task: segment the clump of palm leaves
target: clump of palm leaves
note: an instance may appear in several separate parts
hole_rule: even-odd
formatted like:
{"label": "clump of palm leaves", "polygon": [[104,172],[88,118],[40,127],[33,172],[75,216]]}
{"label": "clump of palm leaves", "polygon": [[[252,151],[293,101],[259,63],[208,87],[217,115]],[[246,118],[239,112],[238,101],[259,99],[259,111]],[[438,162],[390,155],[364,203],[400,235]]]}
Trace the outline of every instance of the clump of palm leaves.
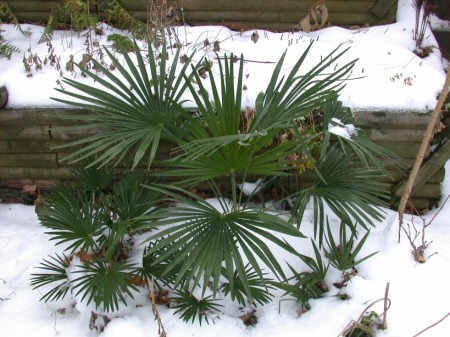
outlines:
{"label": "clump of palm leaves", "polygon": [[[159,193],[142,187],[141,183],[149,180],[137,175],[127,177],[117,182],[112,188],[112,193],[108,192],[107,186],[101,184],[101,190],[97,184],[92,185],[95,169],[77,169],[77,175],[82,178],[83,187],[75,190],[73,186],[63,185],[53,188],[44,198],[45,203],[39,212],[39,219],[56,245],[64,245],[64,254],[44,260],[38,268],[41,272],[33,274],[31,285],[35,288],[43,288],[45,292],[41,299],[47,302],[64,298],[69,291],[89,303],[94,302],[97,308],[107,311],[117,310],[120,302],[126,305],[126,296],[132,297],[137,290],[136,281],[142,273],[141,268],[128,260],[133,244],[133,237],[141,230],[148,230],[141,218],[150,213],[160,197]],[[104,170],[100,170],[100,175],[107,174]]]}
{"label": "clump of palm leaves", "polygon": [[299,257],[302,262],[308,266],[311,270],[298,272],[292,265],[288,265],[293,276],[282,282],[274,282],[273,284],[277,287],[285,291],[284,295],[288,295],[294,298],[300,305],[300,309],[299,314],[303,313],[310,310],[310,300],[320,298],[329,290],[325,280],[329,268],[329,264],[325,264],[319,249],[313,240],[311,240],[312,246],[314,250],[314,257],[307,256],[296,251],[292,252]]}
{"label": "clump of palm leaves", "polygon": [[[357,271],[356,266],[378,253],[379,252],[374,252],[361,258],[357,258],[365,243],[371,231],[367,231],[357,244],[356,242],[357,236],[354,230],[354,225],[349,226],[345,221],[341,221],[339,229],[339,242],[336,242],[331,231],[329,223],[327,218],[327,231],[326,240],[328,248],[325,254],[331,265],[342,272],[343,278],[342,282],[337,282],[333,284],[339,288],[343,287],[346,283]],[[347,227],[350,227],[352,231],[350,237],[347,236]]]}
{"label": "clump of palm leaves", "polygon": [[[136,289],[129,276],[138,276],[142,279],[154,279],[178,292],[177,309],[185,320],[202,319],[205,313],[218,308],[212,301],[221,290],[235,301],[263,304],[270,301],[272,286],[278,282],[304,304],[311,298],[320,297],[324,290],[322,282],[328,268],[319,257],[325,231],[326,206],[347,223],[353,233],[358,226],[346,220],[353,218],[364,228],[383,216],[378,207],[385,191],[372,181],[383,173],[378,157],[387,154],[359,133],[346,137],[331,134],[329,125],[354,123],[354,118],[338,99],[338,94],[357,60],[350,61],[339,67],[331,67],[347,51],[338,48],[322,59],[311,69],[302,73],[302,66],[312,47],[312,42],[288,73],[282,74],[286,52],[282,55],[265,90],[256,98],[254,115],[243,124],[241,112],[245,57],[228,56],[218,61],[219,81],[215,78],[210,67],[205,69],[206,79],[198,71],[198,67],[187,62],[178,68],[179,51],[173,56],[171,64],[165,45],[158,51],[149,46],[148,55],[144,55],[134,42],[135,61],[123,50],[123,63],[105,49],[122,78],[93,60],[103,73],[102,77],[84,68],[79,69],[96,82],[95,87],[69,79],[62,80],[71,90],[57,90],[68,98],[54,98],[59,102],[93,110],[93,115],[69,116],[88,123],[77,128],[95,129],[96,133],[63,146],[79,148],[67,158],[74,162],[96,156],[87,166],[95,169],[112,165],[127,165],[132,169],[146,167],[148,176],[158,176],[157,182],[141,177],[139,182],[116,184],[111,195],[99,197],[97,192],[84,193],[67,190],[57,193],[41,216],[41,221],[59,243],[69,243],[69,255],[78,250],[94,254],[94,259],[82,265],[73,290],[83,298],[112,310]],[[291,218],[252,205],[239,188],[250,177],[261,178],[261,187],[270,186],[263,181],[298,175],[298,163],[293,155],[300,153],[308,158],[318,177],[313,186],[303,189],[285,189],[293,205]],[[283,237],[303,238],[300,226],[309,199],[313,200],[315,230],[319,245],[314,245],[316,260],[298,255],[313,271],[298,273],[291,267],[294,278],[288,279],[283,266],[270,247],[274,245],[291,254],[299,254]],[[125,239],[138,231],[149,231],[141,266],[130,264],[119,252]],[[299,122],[312,111],[319,111],[323,126],[315,133],[304,132]],[[65,263],[56,269],[57,289],[44,300],[63,293]],[[191,190],[200,183],[206,186],[217,199],[213,204]],[[196,105],[195,113],[184,108],[182,98],[188,91]],[[46,286],[50,279],[37,273],[32,281],[35,286]],[[290,141],[278,142],[279,136],[290,130]],[[312,153],[309,143],[319,140],[321,146]],[[167,168],[162,171],[158,169],[161,163]],[[49,260],[41,268],[51,267]],[[69,225],[62,221],[68,215]],[[160,153],[163,142],[165,154]]]}

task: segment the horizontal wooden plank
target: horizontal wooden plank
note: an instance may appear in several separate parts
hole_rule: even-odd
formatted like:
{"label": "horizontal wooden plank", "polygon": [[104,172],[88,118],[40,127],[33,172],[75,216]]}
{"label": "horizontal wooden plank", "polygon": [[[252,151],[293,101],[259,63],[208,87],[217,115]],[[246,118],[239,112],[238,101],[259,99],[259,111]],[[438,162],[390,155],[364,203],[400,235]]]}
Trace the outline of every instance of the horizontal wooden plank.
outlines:
{"label": "horizontal wooden plank", "polygon": [[28,167],[24,168],[8,167],[0,167],[0,179],[20,179],[24,178],[31,179],[73,179],[73,173],[67,168],[32,168]]}
{"label": "horizontal wooden plank", "polygon": [[[197,25],[208,24],[240,22],[251,28],[278,28],[275,30],[286,30],[290,29],[289,23],[296,23],[305,16],[313,1],[277,0],[267,0],[251,1],[231,0],[225,3],[216,1],[204,0],[186,0],[182,2],[183,15],[179,15],[181,21],[182,17],[186,22]],[[357,25],[386,23],[395,21],[396,6],[393,6],[381,20],[371,12],[376,1],[328,0],[326,4],[329,14],[328,21],[336,25]],[[7,1],[17,18],[22,22],[33,22],[47,23],[52,6],[63,1]],[[130,14],[143,21],[147,22],[147,0],[132,1],[124,0],[120,2]],[[179,10],[181,7],[178,1],[171,1],[178,4]],[[102,7],[107,6],[101,2]],[[255,24],[259,21],[262,25]]]}
{"label": "horizontal wooden plank", "polygon": [[87,136],[96,133],[98,129],[78,129],[64,128],[60,125],[49,125],[51,126],[43,125],[25,126],[17,125],[8,125],[8,128],[0,128],[0,140],[28,140],[32,141],[61,140],[72,140]]}
{"label": "horizontal wooden plank", "polygon": [[57,179],[31,179],[27,178],[19,179],[0,179],[0,194],[2,194],[3,190],[8,189],[18,189],[19,194],[25,185],[36,185],[39,190],[47,190],[53,186],[57,185],[59,183],[63,182],[63,180]]}
{"label": "horizontal wooden plank", "polygon": [[393,129],[371,129],[367,131],[368,137],[372,140],[378,142],[380,141],[399,142],[407,140],[411,142],[420,142],[422,141],[425,130],[417,129],[397,129],[399,130]]}
{"label": "horizontal wooden plank", "polygon": [[379,111],[363,111],[359,112],[354,112],[358,122],[369,126],[372,128],[382,129],[387,128],[391,128],[398,129],[402,128],[407,129],[421,129],[425,130],[427,126],[430,119],[430,113],[407,112],[393,111],[389,112]]}
{"label": "horizontal wooden plank", "polygon": [[4,128],[0,129],[0,140],[50,140],[49,131],[49,127],[44,125],[30,126],[29,127],[17,125],[11,125],[7,127],[9,128]]}
{"label": "horizontal wooden plank", "polygon": [[9,167],[20,168],[24,167],[43,168],[58,168],[58,162],[56,153],[28,153],[26,154],[0,154],[0,167]]}
{"label": "horizontal wooden plank", "polygon": [[[418,141],[413,142],[402,140],[404,141],[378,141],[377,144],[389,150],[402,158],[407,159],[415,159],[422,143]],[[430,151],[429,146],[428,148],[425,157],[429,156]]]}
{"label": "horizontal wooden plank", "polygon": [[[185,12],[184,18],[187,23],[198,25],[202,23],[242,22],[242,23],[255,21],[262,22],[273,22],[289,24],[297,24],[306,14],[306,12],[286,12],[274,11],[270,12],[260,11],[256,12],[226,11],[221,12],[213,11],[193,11],[191,12]],[[375,15],[367,13],[333,13],[329,13],[328,21],[336,25],[373,24],[379,23],[379,20]],[[140,20],[145,21],[147,17],[147,11],[133,11],[129,14]]]}
{"label": "horizontal wooden plank", "polygon": [[381,18],[387,13],[392,6],[397,3],[397,0],[377,0],[375,3],[375,4],[372,9],[372,12],[376,15]]}
{"label": "horizontal wooden plank", "polygon": [[77,110],[73,109],[50,109],[6,109],[0,110],[0,128],[5,125],[50,125],[54,124],[65,125],[72,125],[77,124],[74,120],[62,118],[63,117],[78,115],[87,115],[92,114],[90,111],[82,109]]}
{"label": "horizontal wooden plank", "polygon": [[6,2],[13,13],[18,12],[46,12],[50,13],[52,9],[57,5],[61,5],[64,1],[57,1],[53,0],[45,1],[25,1],[17,0],[15,1],[6,1]]}
{"label": "horizontal wooden plank", "polygon": [[[423,185],[418,189],[414,190],[412,194],[413,197],[428,198],[433,198],[437,199],[440,198],[441,194],[441,188],[440,183],[427,183]],[[396,186],[397,185],[394,184],[390,185],[391,189],[392,191]]]}
{"label": "horizontal wooden plank", "polygon": [[[290,11],[304,12],[308,11],[312,5],[314,1],[307,0],[303,1],[293,0],[255,0],[251,1],[231,0],[225,2],[206,0],[183,0],[182,4],[178,3],[177,7],[180,12],[182,7],[184,12],[201,11],[216,11],[220,12],[227,11],[249,11],[253,12],[264,11],[277,11],[292,12]],[[360,12],[369,13],[372,9],[374,5],[374,0],[368,0],[355,1],[347,0],[339,1],[333,0],[326,0],[326,6],[329,12]],[[136,0],[120,0],[122,7],[128,11],[145,11],[147,7],[147,0],[142,1]],[[173,1],[168,3],[175,3]]]}
{"label": "horizontal wooden plank", "polygon": [[38,153],[55,153],[58,151],[52,148],[56,146],[61,145],[67,142],[62,141],[50,140],[32,140],[34,141],[26,140],[0,140],[0,154],[15,154]]}

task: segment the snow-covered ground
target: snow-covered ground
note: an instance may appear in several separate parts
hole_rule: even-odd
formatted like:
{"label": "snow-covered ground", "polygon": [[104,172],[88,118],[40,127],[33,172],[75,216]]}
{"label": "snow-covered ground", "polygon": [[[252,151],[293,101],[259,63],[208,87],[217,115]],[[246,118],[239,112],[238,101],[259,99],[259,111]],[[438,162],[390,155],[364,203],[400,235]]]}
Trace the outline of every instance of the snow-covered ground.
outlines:
{"label": "snow-covered ground", "polygon": [[[377,331],[376,337],[410,337],[443,317],[450,311],[450,294],[448,287],[450,276],[450,232],[449,228],[450,206],[446,205],[426,231],[426,241],[433,241],[426,256],[434,254],[423,265],[414,261],[407,238],[402,236],[401,244],[397,244],[398,217],[396,212],[386,209],[386,220],[379,223],[372,231],[361,253],[362,257],[376,250],[380,252],[359,266],[359,272],[342,290],[330,285],[340,280],[340,274],[332,269],[326,280],[331,289],[324,298],[310,301],[311,310],[299,316],[296,303],[290,300],[282,301],[279,293],[270,304],[255,309],[258,321],[255,326],[246,327],[239,317],[242,313],[237,305],[226,300],[221,301],[223,313],[207,325],[185,323],[177,316],[173,314],[174,310],[159,305],[159,311],[168,336],[175,337],[196,336],[253,337],[286,336],[335,337],[353,320],[357,318],[371,302],[383,298],[386,284],[390,283],[389,297],[392,303],[388,313],[388,329]],[[30,274],[36,272],[35,268],[42,259],[55,252],[55,248],[39,223],[33,207],[14,204],[0,204],[0,331],[3,336],[28,337],[31,333],[35,336],[54,336],[73,337],[96,336],[97,332],[89,330],[90,314],[95,308],[79,302],[79,298],[67,297],[64,301],[46,304],[38,301],[42,294],[30,287]],[[144,291],[125,307],[111,315],[112,320],[100,336],[109,337],[136,336],[158,336],[158,327],[153,315],[147,292]],[[450,330],[450,318],[422,335],[431,337],[448,337]],[[311,213],[308,213],[301,226],[305,234],[312,235]],[[303,239],[302,244],[299,248],[302,253],[313,256],[308,239]],[[450,175],[446,177],[442,190],[447,196],[450,191]],[[379,313],[383,311],[382,302],[369,309]],[[335,297],[339,293],[344,293],[352,297],[344,301]],[[432,210],[424,219],[429,222],[437,210]],[[414,222],[420,230],[421,220],[415,217]],[[407,215],[406,219],[409,224],[412,218]],[[288,257],[276,256],[281,260]]]}
{"label": "snow-covered ground", "polygon": [[[330,271],[327,280],[330,290],[324,298],[311,301],[312,309],[299,317],[295,301],[281,301],[278,295],[271,304],[256,307],[258,323],[254,326],[246,327],[239,318],[240,312],[237,305],[224,300],[221,315],[210,324],[186,324],[164,306],[158,307],[168,337],[203,336],[249,337],[288,336],[335,337],[373,301],[383,297],[387,282],[390,283],[389,297],[392,303],[388,313],[388,330],[376,332],[376,337],[410,337],[450,313],[450,204],[447,204],[426,231],[427,241],[433,241],[427,254],[430,258],[423,264],[415,263],[408,241],[403,235],[400,245],[397,241],[398,217],[396,212],[386,209],[386,218],[373,229],[360,255],[365,255],[375,251],[380,252],[359,266],[359,273],[341,290],[330,285],[341,277],[337,271]],[[222,41],[220,55],[226,52],[243,53],[246,60],[275,62],[287,48],[286,72],[313,38],[317,40],[305,65],[306,69],[340,44],[351,47],[339,64],[359,57],[354,74],[340,97],[355,110],[381,109],[426,111],[433,108],[444,81],[444,68],[438,48],[424,60],[411,53],[415,46],[412,36],[414,12],[409,0],[399,0],[398,23],[354,31],[333,27],[311,33],[277,34],[258,31],[260,38],[256,44],[249,39],[253,31],[240,34],[221,27],[178,28],[178,36],[184,40],[186,52],[198,47],[197,58],[207,53],[214,59],[213,51],[200,48],[205,39]],[[45,304],[38,299],[43,295],[30,287],[30,275],[42,259],[61,250],[54,247],[38,222],[33,206],[0,204],[0,331],[2,336],[60,336],[67,337],[99,335],[89,329],[89,318],[94,308],[69,297],[62,302]],[[28,78],[22,63],[23,53],[13,55],[13,60],[0,59],[0,85],[6,85],[10,94],[8,107],[26,106],[31,107],[57,105],[48,98],[56,94],[51,88],[56,87],[60,72],[47,65]],[[146,293],[113,315],[112,320],[100,336],[110,337],[134,336],[158,336],[158,328]],[[36,44],[44,28],[35,26],[23,25],[31,34],[25,37],[11,25],[1,25],[5,39],[18,47],[26,54],[36,53],[43,59],[49,53],[46,45]],[[274,63],[247,62],[245,66],[246,82],[245,105],[252,106],[259,91],[264,90],[270,77]],[[83,39],[70,32],[55,32],[52,42],[63,68],[72,53],[78,59],[83,52]],[[431,337],[450,337],[450,318],[422,334]],[[301,228],[307,236],[312,234],[312,214],[307,212]],[[450,193],[450,162],[442,189],[444,197]],[[300,249],[303,254],[313,255],[308,239],[304,239]],[[433,35],[427,32],[425,45],[436,44]],[[335,296],[339,292],[344,292],[352,297],[344,301]],[[72,74],[63,69],[65,76],[73,76],[84,81],[79,74]],[[432,210],[425,218],[429,222],[438,210]],[[370,309],[382,313],[382,307],[380,303]],[[98,37],[101,43],[106,43],[106,36]],[[420,218],[415,218],[414,224],[421,226]],[[412,217],[406,216],[409,223]]]}

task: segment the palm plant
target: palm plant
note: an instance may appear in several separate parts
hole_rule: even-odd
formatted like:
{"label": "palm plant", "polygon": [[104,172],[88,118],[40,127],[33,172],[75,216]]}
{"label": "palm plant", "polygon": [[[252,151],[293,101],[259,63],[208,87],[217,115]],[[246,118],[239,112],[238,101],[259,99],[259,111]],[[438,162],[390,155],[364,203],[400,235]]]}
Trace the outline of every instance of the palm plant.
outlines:
{"label": "palm plant", "polygon": [[[133,289],[126,272],[148,279],[157,279],[184,293],[179,304],[186,319],[194,318],[200,310],[212,308],[209,298],[204,303],[191,294],[200,285],[203,298],[209,286],[214,294],[223,289],[240,302],[245,298],[262,303],[268,301],[270,285],[275,284],[264,276],[268,271],[290,291],[299,287],[298,298],[302,301],[322,295],[317,286],[328,269],[322,262],[302,258],[314,271],[310,273],[295,273],[295,285],[288,285],[282,266],[269,247],[271,243],[293,254],[297,251],[279,236],[303,237],[299,227],[308,201],[313,198],[316,232],[319,236],[319,248],[325,231],[326,204],[343,220],[354,218],[362,226],[383,215],[376,206],[383,195],[382,187],[369,180],[383,173],[377,157],[385,152],[360,136],[355,134],[348,138],[332,135],[327,125],[335,123],[349,123],[355,120],[337,99],[337,95],[350,75],[356,60],[350,61],[327,75],[322,74],[347,51],[337,48],[304,74],[298,75],[311,48],[311,44],[286,76],[281,75],[286,52],[280,58],[265,92],[259,94],[255,103],[255,117],[243,126],[241,108],[245,59],[241,57],[236,71],[234,55],[218,61],[220,84],[208,68],[211,97],[195,67],[187,74],[187,62],[181,69],[181,76],[176,75],[178,51],[168,71],[165,46],[158,62],[153,50],[149,51],[149,71],[135,42],[137,67],[125,52],[125,68],[110,52],[106,51],[126,83],[97,63],[106,79],[84,70],[102,89],[65,79],[66,83],[77,92],[59,91],[77,101],[55,99],[61,102],[93,110],[95,114],[74,117],[89,123],[76,128],[84,129],[97,128],[99,132],[66,146],[83,146],[68,157],[75,161],[98,155],[88,166],[96,167],[117,164],[131,156],[131,168],[136,168],[146,155],[149,167],[154,160],[162,138],[178,146],[174,156],[163,163],[168,167],[162,177],[183,177],[176,183],[155,182],[146,178],[116,185],[113,195],[98,199],[104,204],[94,209],[85,208],[86,197],[70,207],[92,217],[104,216],[93,232],[87,225],[91,239],[65,237],[73,232],[74,225],[67,226],[61,218],[56,226],[42,217],[60,242],[72,242],[71,248],[97,251],[95,259],[82,267],[83,275],[76,279],[76,290],[86,299],[111,310],[125,300],[122,289],[131,296]],[[255,207],[245,201],[239,187],[250,175],[269,179],[297,174],[296,163],[290,156],[300,152],[308,158],[317,174],[317,180],[311,188],[291,191],[288,197],[294,201],[293,216],[288,219]],[[157,229],[150,234],[141,269],[117,258],[125,237],[146,229]],[[303,132],[298,123],[314,109],[323,111],[323,124],[319,132],[310,135]],[[188,189],[205,181],[217,198],[218,205],[213,205]],[[191,114],[182,107],[181,96],[185,90],[189,90],[197,106],[197,114]],[[319,153],[312,153],[308,145],[311,140],[320,140]],[[277,142],[277,136],[288,131],[293,135],[291,141]],[[222,190],[218,184],[219,179],[227,181],[228,189]],[[356,233],[356,225],[349,221],[344,221]],[[54,209],[43,214],[51,219]],[[220,285],[224,277],[228,280],[226,286]],[[69,207],[63,207],[64,214],[68,213]],[[102,287],[101,282],[111,283]],[[147,192],[141,186],[146,184]]]}

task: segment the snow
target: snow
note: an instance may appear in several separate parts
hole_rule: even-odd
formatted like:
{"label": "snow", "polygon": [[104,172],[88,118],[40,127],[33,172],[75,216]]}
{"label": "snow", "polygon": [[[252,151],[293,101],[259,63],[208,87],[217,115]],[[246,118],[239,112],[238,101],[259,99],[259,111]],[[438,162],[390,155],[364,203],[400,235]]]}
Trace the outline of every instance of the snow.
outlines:
{"label": "snow", "polygon": [[[424,264],[419,264],[413,260],[408,241],[403,234],[401,244],[397,243],[398,216],[396,212],[386,209],[386,218],[373,229],[361,253],[361,257],[378,250],[380,252],[360,265],[358,274],[341,291],[330,284],[340,280],[340,273],[332,269],[326,280],[331,289],[324,298],[311,301],[311,310],[298,317],[296,303],[290,300],[280,301],[280,292],[271,304],[256,307],[258,322],[254,327],[246,327],[238,317],[241,313],[237,305],[224,298],[221,302],[224,306],[223,313],[210,324],[184,323],[169,308],[158,306],[168,336],[222,336],[226,337],[263,336],[307,336],[314,337],[337,336],[351,320],[355,320],[369,303],[383,297],[386,283],[390,283],[389,297],[393,303],[388,312],[388,330],[377,332],[377,337],[396,337],[411,336],[440,319],[449,312],[450,294],[447,287],[450,276],[450,233],[448,227],[450,208],[447,204],[426,231],[427,241],[433,241],[428,256],[434,253]],[[0,323],[2,334],[17,337],[28,336],[31,330],[35,336],[97,336],[88,327],[91,312],[94,308],[69,297],[62,301],[48,304],[38,301],[42,294],[30,287],[30,275],[42,259],[63,249],[52,246],[39,223],[33,207],[15,204],[0,204],[0,225],[2,229],[0,241]],[[150,304],[144,292],[127,306],[110,316],[112,320],[100,337],[119,337],[125,334],[135,336],[157,336],[157,323],[153,317]],[[450,320],[445,320],[423,336],[447,337],[450,330]],[[312,213],[308,212],[302,224],[305,235],[312,235]],[[303,238],[301,252],[313,256],[308,240]],[[448,173],[442,187],[445,194],[450,190],[450,176]],[[343,301],[334,296],[339,292],[344,292],[352,297]],[[428,222],[436,214],[437,208],[424,217]],[[379,303],[372,308],[380,314],[383,305]],[[420,218],[415,218],[414,224],[421,226]],[[406,215],[406,221],[411,224],[411,216]],[[276,255],[282,260],[288,256]]]}
{"label": "snow", "polygon": [[[342,291],[330,285],[339,280],[341,274],[332,268],[326,280],[331,289],[324,298],[310,301],[312,309],[299,317],[295,301],[281,301],[280,292],[271,304],[256,307],[258,324],[247,328],[239,318],[240,312],[237,305],[223,298],[223,313],[209,325],[187,324],[172,314],[173,310],[159,306],[162,321],[169,337],[188,336],[260,337],[281,336],[335,337],[372,302],[384,296],[386,284],[390,283],[389,299],[393,302],[388,312],[388,330],[375,332],[377,337],[403,337],[412,336],[449,313],[450,293],[448,286],[450,279],[450,205],[446,204],[426,232],[427,240],[432,242],[427,256],[437,252],[423,264],[415,263],[407,238],[402,234],[401,243],[397,243],[398,217],[396,212],[386,209],[386,219],[378,223],[369,236],[360,256],[380,251],[358,267],[359,272]],[[197,58],[207,54],[214,60],[213,52],[199,48],[204,39],[221,41],[221,55],[225,52],[243,53],[246,60],[276,62],[283,51],[288,51],[285,67],[286,72],[312,39],[316,40],[305,69],[340,44],[351,47],[342,63],[359,57],[355,72],[340,96],[353,110],[409,110],[426,111],[433,108],[444,81],[444,69],[438,48],[424,60],[411,53],[415,46],[412,36],[414,12],[409,0],[400,0],[397,24],[362,29],[354,31],[333,27],[310,33],[280,34],[258,31],[260,38],[256,44],[250,41],[251,31],[239,34],[222,27],[204,27],[178,28],[180,38],[187,36],[186,49],[198,48]],[[79,337],[84,336],[121,337],[125,335],[136,337],[158,336],[158,325],[154,319],[149,301],[145,293],[138,296],[128,306],[113,314],[104,332],[98,333],[89,329],[89,321],[93,305],[87,306],[76,297],[55,303],[45,303],[38,301],[42,294],[30,288],[30,276],[43,258],[63,250],[62,246],[55,247],[39,223],[33,207],[15,204],[0,204],[0,330],[3,336],[48,336]],[[59,73],[48,65],[28,78],[22,64],[23,54],[16,54],[11,61],[0,59],[0,85],[6,85],[10,93],[8,108],[59,106],[48,97],[53,95]],[[247,62],[244,67],[247,78],[244,106],[253,106],[256,95],[265,88],[275,65]],[[27,38],[10,25],[2,25],[5,38],[28,54],[28,48],[42,57],[48,54],[47,46],[36,44],[44,28],[28,25],[22,27],[32,33]],[[83,39],[70,32],[55,32],[53,40],[56,54],[60,55],[63,66],[71,53],[79,58],[83,51]],[[424,337],[449,337],[450,318],[423,334]],[[313,234],[312,211],[308,209],[302,223],[302,231],[309,236]],[[442,189],[444,197],[450,193],[450,161],[446,166],[446,176]],[[303,254],[314,256],[308,239],[302,239],[300,249]],[[340,291],[347,293],[352,298],[342,301],[334,296]],[[258,185],[249,183],[242,187],[245,193],[251,193]],[[425,44],[436,44],[433,35],[428,32]],[[420,219],[406,216],[406,221],[420,226]],[[434,209],[424,217],[429,222],[439,209]],[[357,131],[344,125],[339,132],[351,133]],[[73,75],[65,71],[64,75],[86,81],[77,73]],[[382,302],[370,309],[382,313]],[[104,44],[107,37],[101,36],[99,41]],[[290,257],[279,256],[280,261]]]}
{"label": "snow", "polygon": [[328,131],[336,135],[343,137],[350,140],[352,135],[357,135],[357,128],[352,124],[343,124],[340,120],[336,118],[331,118],[334,123],[330,123],[328,126]]}
{"label": "snow", "polygon": [[433,14],[431,14],[430,17],[430,24],[434,32],[435,31],[450,31],[450,23],[448,20],[444,20],[440,19],[437,15]]}
{"label": "snow", "polygon": [[[367,27],[356,30],[350,30],[338,27],[330,27],[315,32],[275,33],[258,30],[259,39],[256,44],[250,39],[254,31],[234,32],[222,26],[194,27],[176,27],[176,35],[183,46],[182,53],[189,54],[196,49],[194,61],[199,61],[204,56],[217,63],[216,56],[211,46],[214,41],[219,41],[221,50],[217,54],[220,58],[227,54],[244,55],[245,63],[244,68],[246,89],[243,96],[243,107],[254,107],[256,96],[266,88],[275,65],[283,52],[288,51],[282,71],[288,72],[309,44],[314,40],[314,45],[300,71],[306,72],[330,52],[340,46],[341,50],[350,48],[343,56],[330,66],[325,72],[331,72],[336,68],[358,58],[357,63],[341,94],[341,100],[348,106],[356,111],[375,110],[427,111],[433,108],[444,81],[445,73],[440,52],[436,47],[432,54],[423,60],[411,52],[416,48],[412,37],[415,13],[410,0],[401,0],[399,4],[398,22],[387,26]],[[57,107],[62,105],[49,98],[58,94],[52,89],[59,86],[60,75],[92,83],[92,79],[82,78],[78,70],[73,73],[66,70],[66,64],[72,55],[76,63],[80,62],[85,51],[86,31],[79,34],[68,31],[56,31],[51,42],[54,56],[59,57],[60,70],[49,64],[43,65],[41,70],[32,69],[32,76],[28,77],[22,58],[37,55],[42,61],[50,55],[49,47],[45,43],[37,44],[45,28],[29,25],[21,25],[26,35],[21,34],[13,25],[1,24],[4,39],[21,49],[22,53],[14,53],[10,61],[4,58],[0,58],[0,86],[5,85],[9,92],[8,108],[29,107]],[[109,33],[127,33],[103,25],[104,35],[92,35],[99,45],[112,45],[106,40]],[[423,45],[438,45],[432,33],[428,27]],[[212,44],[208,47],[203,46],[205,39]],[[218,77],[218,67],[212,67]]]}

